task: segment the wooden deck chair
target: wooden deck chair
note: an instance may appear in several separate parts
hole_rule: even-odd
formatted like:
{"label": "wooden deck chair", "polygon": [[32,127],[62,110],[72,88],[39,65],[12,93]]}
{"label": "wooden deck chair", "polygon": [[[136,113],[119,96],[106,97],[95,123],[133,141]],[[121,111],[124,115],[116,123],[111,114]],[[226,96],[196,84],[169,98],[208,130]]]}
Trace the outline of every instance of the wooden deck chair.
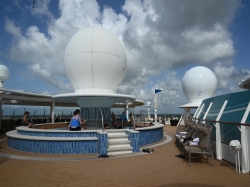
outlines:
{"label": "wooden deck chair", "polygon": [[185,134],[176,134],[176,145],[180,147],[181,147],[183,140],[184,139],[187,137],[191,137],[195,135],[196,131],[195,127],[196,125],[195,123],[191,122],[192,123],[188,123],[187,126],[187,133]]}
{"label": "wooden deck chair", "polygon": [[214,161],[213,154],[211,146],[207,145],[209,144],[210,135],[213,127],[209,125],[204,126],[206,127],[201,127],[200,130],[202,134],[200,141],[198,145],[186,145],[184,148],[187,154],[188,154],[189,164],[190,166],[191,160],[191,154],[206,154],[207,156],[207,161],[208,159],[208,155],[211,155],[212,159],[212,165],[214,168]]}

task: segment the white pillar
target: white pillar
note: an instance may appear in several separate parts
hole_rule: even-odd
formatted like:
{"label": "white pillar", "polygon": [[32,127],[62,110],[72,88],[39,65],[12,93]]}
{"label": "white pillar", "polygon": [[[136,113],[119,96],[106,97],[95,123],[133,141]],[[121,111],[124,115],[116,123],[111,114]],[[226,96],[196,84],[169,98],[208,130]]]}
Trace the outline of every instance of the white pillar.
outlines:
{"label": "white pillar", "polygon": [[129,109],[128,111],[129,107],[128,108],[129,104],[128,102],[126,105],[126,115],[128,120],[129,118],[129,113],[128,115]]}
{"label": "white pillar", "polygon": [[51,104],[50,109],[51,123],[54,123],[54,111],[55,107],[55,103],[54,100]]}
{"label": "white pillar", "polygon": [[184,109],[185,113],[185,120],[184,118],[185,121],[189,119],[191,116],[191,112],[190,108],[186,108]]}
{"label": "white pillar", "polygon": [[157,122],[157,113],[158,103],[156,99],[156,95],[155,93],[154,97],[155,95],[154,104],[155,118],[155,122]]}
{"label": "white pillar", "polygon": [[[221,140],[221,136],[220,123],[216,123],[216,156],[218,160],[222,160],[222,155]],[[228,101],[226,99],[216,119],[216,121],[219,121],[225,108]]]}
{"label": "white pillar", "polygon": [[200,107],[198,112],[197,113],[196,118],[199,118],[200,114],[203,109],[204,105],[204,102],[201,107]]}
{"label": "white pillar", "polygon": [[250,127],[246,126],[241,126],[241,132],[242,130],[241,136],[242,152],[242,172],[245,173],[249,173],[250,168],[249,165],[249,159],[250,161],[249,154],[250,146],[248,142],[249,139],[247,138],[250,138]]}
{"label": "white pillar", "polygon": [[201,107],[201,103],[195,112],[193,116],[193,118],[196,118],[196,116]]}
{"label": "white pillar", "polygon": [[155,110],[155,122],[157,122],[157,108],[153,109]]}
{"label": "white pillar", "polygon": [[182,114],[178,122],[177,126],[182,125],[180,124],[185,125],[184,120],[185,113],[185,109],[184,109]]}
{"label": "white pillar", "polygon": [[[241,137],[242,155],[242,172],[245,173],[249,173],[250,168],[249,164],[250,160],[249,156],[250,146],[248,142],[248,141],[250,137],[250,127],[248,126],[241,126]],[[245,112],[241,121],[241,123],[245,123],[249,114],[250,110],[250,101],[248,105],[248,106]]]}
{"label": "white pillar", "polygon": [[151,117],[150,116],[150,106],[151,104],[148,100],[147,104],[148,112],[148,119],[149,121]]}
{"label": "white pillar", "polygon": [[203,115],[203,120],[207,118],[206,117],[208,113],[209,112],[211,107],[213,103],[214,102],[211,102],[204,116]]}
{"label": "white pillar", "polygon": [[150,121],[150,107],[148,107],[148,118]]}

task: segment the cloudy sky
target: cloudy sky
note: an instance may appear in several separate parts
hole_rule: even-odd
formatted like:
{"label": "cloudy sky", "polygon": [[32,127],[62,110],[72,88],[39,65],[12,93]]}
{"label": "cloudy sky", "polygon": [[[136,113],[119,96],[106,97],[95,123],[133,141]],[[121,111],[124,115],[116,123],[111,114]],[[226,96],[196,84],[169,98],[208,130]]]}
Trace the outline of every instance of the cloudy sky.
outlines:
{"label": "cloudy sky", "polygon": [[181,82],[186,70],[196,66],[206,66],[214,72],[218,81],[217,95],[233,92],[241,91],[237,84],[243,79],[250,76],[250,68],[249,64],[250,55],[249,51],[250,47],[250,1],[245,0],[133,0],[36,0],[34,5],[32,0],[0,0],[0,63],[8,67],[10,71],[10,78],[4,82],[4,88],[19,89],[31,92],[56,94],[74,92],[66,76],[64,68],[64,51],[68,41],[76,32],[90,26],[100,26],[116,34],[124,45],[127,57],[127,74],[117,93],[134,95],[145,102],[152,101],[152,89],[157,88],[163,89],[159,102],[159,113],[181,113],[179,106],[188,102],[182,90]]}

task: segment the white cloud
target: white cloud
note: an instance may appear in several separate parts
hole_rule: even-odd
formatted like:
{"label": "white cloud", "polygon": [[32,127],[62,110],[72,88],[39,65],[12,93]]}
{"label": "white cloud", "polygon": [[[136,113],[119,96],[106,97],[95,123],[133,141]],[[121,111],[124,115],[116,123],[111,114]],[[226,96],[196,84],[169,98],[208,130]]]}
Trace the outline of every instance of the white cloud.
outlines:
{"label": "white cloud", "polygon": [[[151,86],[157,84],[166,90],[162,94],[161,101],[167,105],[179,105],[187,102],[183,95],[181,87],[181,80],[178,79],[175,73],[167,70],[173,68],[184,67],[191,64],[208,66],[214,68],[216,76],[218,76],[220,88],[227,88],[229,79],[231,80],[237,76],[241,77],[249,74],[249,70],[241,70],[233,67],[232,58],[235,52],[231,35],[228,29],[229,25],[233,20],[236,11],[241,6],[240,1],[236,0],[229,1],[225,0],[213,0],[209,1],[203,0],[196,1],[192,0],[186,1],[175,0],[175,1],[160,0],[156,1],[150,0],[126,0],[122,8],[123,13],[117,14],[111,7],[104,7],[103,12],[100,11],[100,8],[96,1],[74,0],[60,0],[59,4],[60,16],[57,20],[49,10],[49,0],[38,1],[40,9],[38,11],[38,6],[32,10],[32,14],[39,17],[45,17],[49,20],[45,34],[36,25],[31,26],[26,29],[16,25],[16,20],[6,19],[5,29],[13,36],[13,42],[11,46],[9,55],[11,60],[27,64],[27,65],[34,75],[57,88],[65,91],[72,89],[67,83],[63,62],[63,57],[65,48],[70,38],[79,30],[91,26],[101,26],[111,31],[118,36],[123,43],[127,54],[128,64],[127,73],[125,79],[117,92],[136,95],[138,99],[148,100],[150,89],[146,88],[147,82]],[[157,82],[157,83],[150,78],[166,71],[166,80]],[[227,73],[219,73],[227,69]],[[229,90],[237,89],[230,86]]]}
{"label": "white cloud", "polygon": [[34,8],[32,3],[32,7],[29,7],[29,8],[31,11],[32,15],[38,16],[38,17],[42,18],[46,17],[50,20],[53,20],[54,18],[53,14],[49,11],[49,5],[51,0],[37,0],[39,1],[35,1],[35,3]]}
{"label": "white cloud", "polygon": [[[46,83],[50,83],[54,85],[57,85],[57,89],[58,88],[64,92],[69,92],[71,89],[71,85],[67,83],[62,83],[64,82],[60,79],[62,78],[55,75],[56,74],[51,74],[51,72],[41,68],[39,64],[34,64],[32,65],[27,67],[31,70],[32,70],[33,74],[41,77]],[[50,78],[53,77],[53,79]]]}
{"label": "white cloud", "polygon": [[250,73],[250,70],[244,69],[240,69],[236,67],[223,65],[223,63],[218,63],[218,65],[214,68],[214,72],[217,78],[218,82],[218,89],[223,89],[228,88],[228,91],[233,92],[233,91],[237,91],[239,90],[238,83],[242,81],[241,80],[246,78],[249,77]]}

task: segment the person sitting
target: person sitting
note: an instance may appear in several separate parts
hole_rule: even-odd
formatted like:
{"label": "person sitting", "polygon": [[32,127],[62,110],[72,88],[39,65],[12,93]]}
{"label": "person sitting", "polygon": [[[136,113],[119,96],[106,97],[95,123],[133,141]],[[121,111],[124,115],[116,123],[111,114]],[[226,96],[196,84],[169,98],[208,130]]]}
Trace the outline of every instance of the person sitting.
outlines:
{"label": "person sitting", "polygon": [[118,129],[119,127],[119,125],[115,116],[114,112],[111,113],[112,124],[114,127],[114,128]]}
{"label": "person sitting", "polygon": [[154,125],[152,122],[152,121],[148,124],[143,125],[146,127],[150,127]]}
{"label": "person sitting", "polygon": [[[86,120],[84,121],[81,120],[80,111],[81,110],[77,109],[74,112],[74,116],[72,116],[69,126],[69,130],[71,131],[75,131],[86,130],[86,125],[85,125],[87,121]],[[81,126],[82,124],[82,128]]]}
{"label": "person sitting", "polygon": [[104,121],[104,128],[106,129],[110,129],[110,127],[106,119]]}
{"label": "person sitting", "polygon": [[154,125],[151,121],[149,124],[149,126],[153,126]]}
{"label": "person sitting", "polygon": [[129,116],[129,120],[130,120],[128,124],[129,126],[133,126],[134,120],[132,113],[130,113]]}
{"label": "person sitting", "polygon": [[30,128],[35,128],[34,124],[33,124],[29,118],[29,115],[30,113],[26,111],[25,110],[24,115],[21,123],[23,127],[24,126],[28,126]]}

